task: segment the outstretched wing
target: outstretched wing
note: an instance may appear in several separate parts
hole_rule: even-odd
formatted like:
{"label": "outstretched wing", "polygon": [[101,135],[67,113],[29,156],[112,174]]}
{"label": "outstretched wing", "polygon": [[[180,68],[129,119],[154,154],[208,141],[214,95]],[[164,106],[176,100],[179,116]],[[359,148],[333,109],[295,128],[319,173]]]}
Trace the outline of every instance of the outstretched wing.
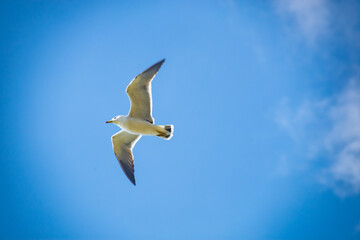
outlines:
{"label": "outstretched wing", "polygon": [[135,185],[136,185],[135,181],[134,172],[134,160],[132,152],[132,150],[137,141],[139,140],[141,136],[139,135],[134,135],[123,130],[111,136],[112,141],[113,149],[118,160],[124,172],[131,182]]}
{"label": "outstretched wing", "polygon": [[128,115],[131,117],[142,119],[154,124],[154,120],[152,116],[152,104],[151,83],[152,79],[153,79],[163,63],[166,60],[164,59],[153,65],[143,72],[134,78],[127,87],[126,91],[130,99],[131,105],[130,111]]}

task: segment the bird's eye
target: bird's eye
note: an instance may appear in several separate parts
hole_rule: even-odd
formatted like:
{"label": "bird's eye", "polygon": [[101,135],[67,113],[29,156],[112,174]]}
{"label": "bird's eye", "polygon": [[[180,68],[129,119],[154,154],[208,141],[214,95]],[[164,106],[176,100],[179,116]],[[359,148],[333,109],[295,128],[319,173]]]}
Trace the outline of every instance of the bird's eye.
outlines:
{"label": "bird's eye", "polygon": [[115,119],[116,119],[116,117],[112,118]]}

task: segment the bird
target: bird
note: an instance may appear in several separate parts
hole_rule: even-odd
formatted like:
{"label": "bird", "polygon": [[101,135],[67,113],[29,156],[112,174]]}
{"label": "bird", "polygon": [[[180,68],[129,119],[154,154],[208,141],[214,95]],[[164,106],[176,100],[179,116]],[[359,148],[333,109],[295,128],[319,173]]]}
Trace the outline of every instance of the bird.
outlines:
{"label": "bird", "polygon": [[132,184],[136,185],[134,171],[134,159],[132,151],[133,148],[137,142],[143,135],[156,136],[168,140],[172,138],[174,129],[174,125],[155,125],[154,119],[152,116],[152,100],[151,83],[165,60],[163,59],[156,63],[135,77],[126,88],[126,92],[130,100],[131,106],[128,115],[118,115],[105,123],[112,123],[120,127],[122,130],[111,136],[112,145],[115,155],[123,171]]}

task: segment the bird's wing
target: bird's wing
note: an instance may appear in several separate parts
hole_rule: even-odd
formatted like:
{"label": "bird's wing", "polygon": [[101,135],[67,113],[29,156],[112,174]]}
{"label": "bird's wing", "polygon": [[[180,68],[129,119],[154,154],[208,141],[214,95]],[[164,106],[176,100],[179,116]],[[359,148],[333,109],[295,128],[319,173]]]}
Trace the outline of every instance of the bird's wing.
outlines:
{"label": "bird's wing", "polygon": [[134,135],[123,130],[111,136],[112,141],[113,149],[118,160],[124,172],[131,182],[135,185],[136,185],[135,181],[134,172],[134,160],[132,152],[132,150],[134,146],[141,136],[139,135]]}
{"label": "bird's wing", "polygon": [[152,116],[152,104],[151,83],[152,79],[153,79],[163,63],[166,60],[164,59],[153,65],[137,76],[131,81],[126,90],[127,93],[130,99],[131,105],[130,111],[128,115],[131,117],[142,119],[154,124],[154,120]]}

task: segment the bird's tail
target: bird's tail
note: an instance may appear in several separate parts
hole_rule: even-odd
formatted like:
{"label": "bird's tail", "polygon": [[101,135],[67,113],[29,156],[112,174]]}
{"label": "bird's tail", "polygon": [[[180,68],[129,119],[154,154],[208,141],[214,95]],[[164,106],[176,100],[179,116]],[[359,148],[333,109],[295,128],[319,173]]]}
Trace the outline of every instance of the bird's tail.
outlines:
{"label": "bird's tail", "polygon": [[159,125],[157,129],[158,134],[156,136],[166,139],[166,140],[170,140],[172,138],[173,134],[174,126],[172,125]]}

